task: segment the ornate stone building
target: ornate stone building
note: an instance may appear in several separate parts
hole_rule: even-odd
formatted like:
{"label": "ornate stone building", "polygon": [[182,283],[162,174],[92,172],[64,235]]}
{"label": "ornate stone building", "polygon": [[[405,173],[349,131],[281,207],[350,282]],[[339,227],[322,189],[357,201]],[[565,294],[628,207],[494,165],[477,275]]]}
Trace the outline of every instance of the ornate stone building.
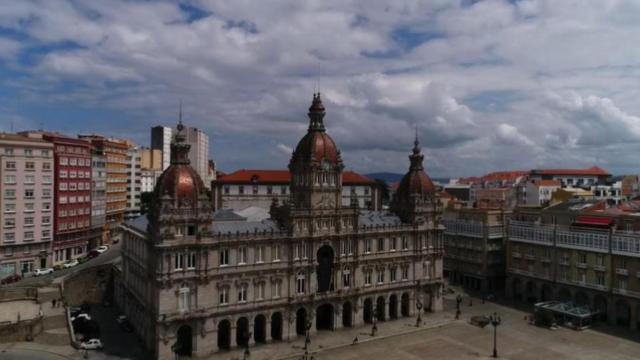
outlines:
{"label": "ornate stone building", "polygon": [[201,179],[188,162],[189,149],[180,123],[172,145],[172,162],[160,178],[154,192],[155,199],[149,215],[125,223],[121,279],[116,288],[117,303],[132,322],[156,359],[172,359],[175,351],[182,356],[206,357],[218,351],[249,344],[281,341],[304,335],[309,326],[311,332],[358,326],[377,320],[384,321],[414,315],[416,310],[429,312],[442,310],[442,246],[441,206],[433,185],[422,166],[423,156],[416,140],[411,159],[410,171],[404,176],[390,212],[362,211],[355,205],[343,207],[341,199],[343,163],[336,144],[326,132],[324,124],[325,110],[319,94],[315,94],[309,111],[310,124],[307,133],[299,142],[288,165],[291,175],[290,200],[283,203],[274,200],[270,210],[271,218],[260,222],[217,220]]}

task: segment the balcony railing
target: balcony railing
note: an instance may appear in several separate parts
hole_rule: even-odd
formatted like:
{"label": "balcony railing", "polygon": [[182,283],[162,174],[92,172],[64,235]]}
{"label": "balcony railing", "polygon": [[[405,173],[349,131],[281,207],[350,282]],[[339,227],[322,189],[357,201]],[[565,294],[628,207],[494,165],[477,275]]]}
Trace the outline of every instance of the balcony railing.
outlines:
{"label": "balcony railing", "polygon": [[616,268],[615,272],[619,275],[628,276],[628,270],[626,269],[620,268]]}
{"label": "balcony railing", "polygon": [[594,265],[594,270],[597,271],[602,272],[606,272],[606,267],[603,265]]}
{"label": "balcony railing", "polygon": [[578,268],[585,269],[588,267],[587,263],[581,262],[576,262],[575,266]]}

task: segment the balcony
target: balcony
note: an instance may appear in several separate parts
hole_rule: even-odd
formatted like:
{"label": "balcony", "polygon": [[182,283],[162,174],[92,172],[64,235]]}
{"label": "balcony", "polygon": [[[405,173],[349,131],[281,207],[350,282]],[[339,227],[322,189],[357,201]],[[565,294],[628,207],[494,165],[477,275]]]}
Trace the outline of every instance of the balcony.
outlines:
{"label": "balcony", "polygon": [[567,260],[559,260],[558,263],[559,265],[564,266],[570,266],[569,261]]}
{"label": "balcony", "polygon": [[514,252],[516,251],[512,252],[512,258],[522,258],[522,256],[520,252]]}
{"label": "balcony", "polygon": [[525,259],[534,261],[536,258],[536,256],[531,254],[526,254],[525,257]]}
{"label": "balcony", "polygon": [[606,272],[606,267],[603,265],[594,265],[594,270],[597,271],[602,272]]}
{"label": "balcony", "polygon": [[541,260],[541,262],[546,263],[551,263],[551,258],[547,257],[542,257]]}
{"label": "balcony", "polygon": [[616,269],[616,274],[626,276],[628,276],[628,271],[627,269],[617,268]]}
{"label": "balcony", "polygon": [[578,268],[582,269],[586,269],[588,267],[587,263],[581,262],[576,262],[575,265]]}

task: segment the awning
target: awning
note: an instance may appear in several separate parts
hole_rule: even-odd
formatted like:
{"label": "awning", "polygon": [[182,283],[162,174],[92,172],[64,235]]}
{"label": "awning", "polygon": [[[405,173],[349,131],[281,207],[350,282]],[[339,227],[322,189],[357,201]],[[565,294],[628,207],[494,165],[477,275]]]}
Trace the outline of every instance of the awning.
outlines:
{"label": "awning", "polygon": [[603,217],[589,216],[581,215],[583,216],[578,216],[575,221],[576,224],[580,225],[605,226],[609,226],[613,225],[615,219]]}

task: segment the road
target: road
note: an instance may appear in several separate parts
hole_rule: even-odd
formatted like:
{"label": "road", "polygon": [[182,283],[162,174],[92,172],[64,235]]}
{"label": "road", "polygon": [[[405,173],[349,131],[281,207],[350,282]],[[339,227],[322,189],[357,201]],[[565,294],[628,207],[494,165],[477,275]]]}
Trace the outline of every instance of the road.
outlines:
{"label": "road", "polygon": [[120,256],[120,252],[121,242],[117,244],[111,245],[108,251],[98,256],[72,268],[58,270],[50,274],[36,277],[32,276],[12,284],[7,285],[3,285],[3,287],[17,287],[34,286],[38,287],[48,285],[55,279],[71,274],[76,273],[88,268],[111,262]]}

